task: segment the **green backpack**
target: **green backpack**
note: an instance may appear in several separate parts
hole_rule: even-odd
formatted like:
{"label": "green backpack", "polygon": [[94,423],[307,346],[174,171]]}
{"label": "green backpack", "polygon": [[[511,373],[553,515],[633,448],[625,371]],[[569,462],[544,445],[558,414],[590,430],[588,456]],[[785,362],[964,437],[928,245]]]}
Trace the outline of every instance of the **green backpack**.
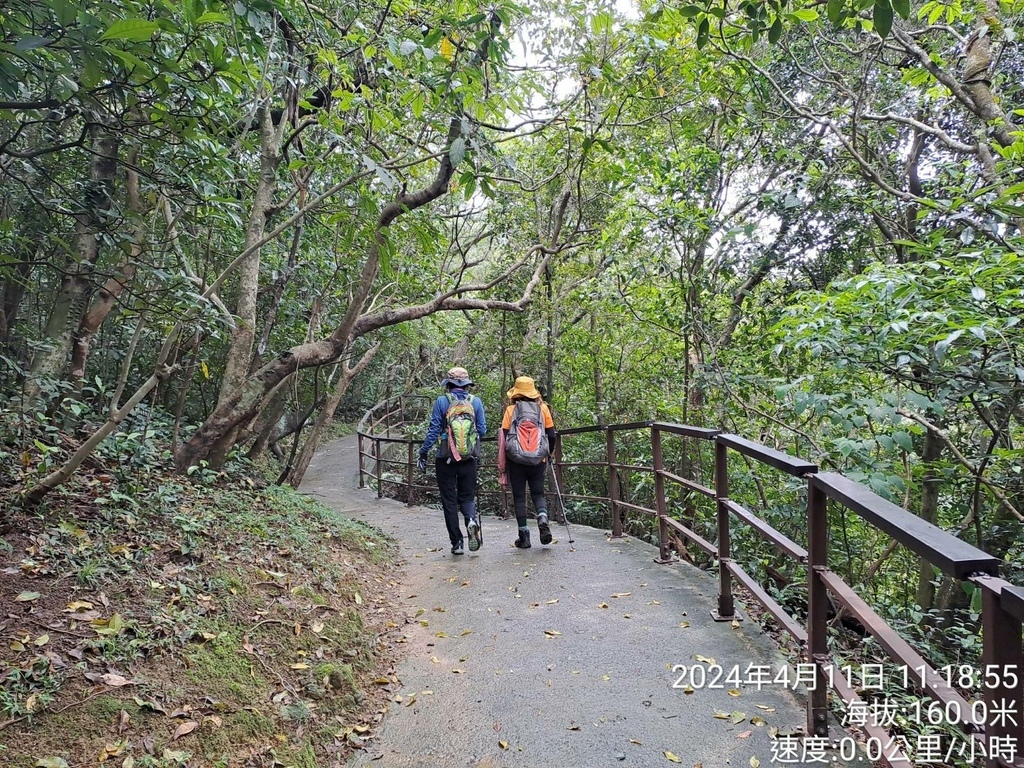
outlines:
{"label": "green backpack", "polygon": [[446,412],[447,432],[447,451],[449,456],[456,461],[477,456],[479,437],[476,425],[476,417],[472,394],[464,399],[458,399],[452,394],[448,392],[449,406]]}

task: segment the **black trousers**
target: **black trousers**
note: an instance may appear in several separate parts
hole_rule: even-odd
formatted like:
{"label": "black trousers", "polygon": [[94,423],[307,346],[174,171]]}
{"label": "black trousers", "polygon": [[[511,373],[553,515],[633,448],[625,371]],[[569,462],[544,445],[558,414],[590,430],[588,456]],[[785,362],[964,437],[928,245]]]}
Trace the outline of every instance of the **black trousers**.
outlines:
{"label": "black trousers", "polygon": [[527,465],[508,460],[506,466],[509,484],[513,496],[514,508],[518,526],[524,528],[527,524],[527,514],[526,493],[528,487],[536,513],[546,512],[547,508],[544,487],[547,462],[537,465]]}
{"label": "black trousers", "polygon": [[477,515],[475,498],[476,494],[478,474],[477,460],[472,458],[457,462],[442,458],[437,458],[435,464],[437,484],[440,493],[446,527],[453,547],[464,539],[459,518],[460,511],[466,523]]}

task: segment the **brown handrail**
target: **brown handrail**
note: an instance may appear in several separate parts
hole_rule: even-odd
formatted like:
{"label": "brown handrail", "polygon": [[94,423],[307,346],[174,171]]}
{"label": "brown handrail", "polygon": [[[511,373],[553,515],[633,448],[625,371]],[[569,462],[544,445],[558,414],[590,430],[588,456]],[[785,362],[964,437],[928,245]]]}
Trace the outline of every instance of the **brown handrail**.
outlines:
{"label": "brown handrail", "polygon": [[[890,658],[911,672],[905,682],[919,686],[969,734],[983,744],[996,737],[1024,746],[1024,718],[995,718],[1000,702],[1010,702],[1023,715],[1024,659],[1021,642],[1024,613],[1024,589],[997,578],[999,560],[873,493],[870,489],[837,473],[819,472],[817,465],[741,437],[714,429],[652,421],[603,426],[596,425],[562,429],[553,462],[565,498],[603,505],[611,512],[611,536],[623,536],[628,512],[658,519],[658,563],[678,562],[671,555],[671,538],[679,535],[719,561],[718,620],[737,620],[732,586],[734,578],[802,646],[804,661],[812,666],[816,684],[807,699],[807,733],[823,737],[828,734],[827,688],[831,688],[848,705],[862,699],[837,670],[828,645],[827,621],[832,597],[873,635]],[[954,578],[973,584],[982,594],[983,651],[982,660],[988,678],[983,697],[990,722],[972,722],[975,709],[887,623],[829,567],[827,507],[830,501],[847,509]],[[807,496],[807,549],[729,496],[729,460],[732,452],[804,482]],[[803,627],[731,556],[732,517],[807,571],[808,617]],[[381,402],[368,411],[359,425],[360,484],[366,474],[377,480],[378,494],[384,492],[383,465],[405,465],[403,479],[387,480],[393,486],[406,488],[406,498],[412,503],[413,491],[426,489],[414,483],[413,468],[415,439],[391,436],[393,431],[407,426],[403,412]],[[713,487],[665,468],[663,440],[664,435],[711,446],[715,455]],[[713,499],[717,511],[713,542],[675,517],[668,498],[668,486],[679,488],[684,500],[695,497]],[[563,475],[564,470],[604,467],[608,495],[574,493]],[[618,433],[648,434],[653,458],[651,466],[619,461]],[[602,460],[564,460],[563,449],[576,435],[603,434]],[[634,472],[654,474],[654,498],[651,507],[624,496],[625,482]],[[878,761],[887,766],[905,766],[911,763],[889,740]],[[407,444],[403,461],[382,456],[386,447]],[[886,729],[871,724],[861,729],[876,742],[887,735]],[[376,460],[376,473],[364,472],[364,455]],[[987,768],[1011,765],[1000,758],[986,758]],[[387,426],[385,436],[371,431],[381,422]],[[505,492],[482,488],[481,494],[489,496]],[[490,470],[495,465],[484,462],[481,467]],[[363,452],[368,440],[373,451]],[[375,412],[385,413],[374,421]]]}

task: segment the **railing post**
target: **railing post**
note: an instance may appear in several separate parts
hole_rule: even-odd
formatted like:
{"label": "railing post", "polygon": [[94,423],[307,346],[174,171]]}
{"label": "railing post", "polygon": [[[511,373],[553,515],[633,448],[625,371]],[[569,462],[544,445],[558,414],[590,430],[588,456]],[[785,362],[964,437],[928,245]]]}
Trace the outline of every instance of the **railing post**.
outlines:
{"label": "railing post", "polygon": [[815,736],[828,736],[827,681],[821,665],[829,662],[827,635],[827,614],[829,606],[827,588],[820,577],[819,569],[828,568],[828,538],[827,497],[824,491],[808,481],[808,623],[807,659],[814,667],[814,682],[807,701],[807,734]]}
{"label": "railing post", "polygon": [[[1012,763],[1002,761],[992,747],[994,737],[1002,747],[1001,754],[1006,755],[1015,744],[1017,754],[1024,745],[1024,722],[1020,708],[1024,686],[1024,651],[1022,647],[1022,622],[1003,609],[1001,603],[1001,593],[986,586],[978,586],[982,591],[982,631],[983,639],[981,679],[983,690],[984,709],[988,714],[988,722],[984,724],[987,750],[985,762],[986,768],[998,768]],[[1014,717],[1001,716],[1011,705],[1014,709]],[[1021,758],[1017,757],[1013,764],[1020,765]],[[988,578],[983,576],[979,579],[983,582]]]}
{"label": "railing post", "polygon": [[728,454],[728,446],[716,439],[715,444],[715,485],[718,541],[719,583],[718,610],[712,615],[717,621],[731,620],[735,618],[734,597],[732,593],[732,575],[728,568],[728,564],[731,559],[731,549],[729,519],[729,510],[725,503],[729,495]]}
{"label": "railing post", "polygon": [[619,493],[619,481],[616,463],[616,452],[614,431],[606,426],[606,458],[609,474],[609,496],[612,521],[612,538],[622,538],[622,522],[620,518],[618,509]]}
{"label": "railing post", "polygon": [[359,468],[359,489],[365,488],[364,475],[364,450],[363,435],[360,431],[357,435],[358,466]]}
{"label": "railing post", "polygon": [[407,445],[407,506],[413,506],[413,492],[414,470],[413,453],[414,447],[413,440],[408,440]]}
{"label": "railing post", "polygon": [[378,499],[383,498],[382,460],[381,453],[381,445],[379,437],[374,439],[375,447],[376,473],[377,483],[377,495]]}
{"label": "railing post", "polygon": [[671,561],[668,543],[666,519],[667,513],[667,505],[665,495],[664,460],[661,430],[652,425],[652,445],[656,502],[656,507],[658,514],[659,540],[659,557],[655,562],[666,563]]}

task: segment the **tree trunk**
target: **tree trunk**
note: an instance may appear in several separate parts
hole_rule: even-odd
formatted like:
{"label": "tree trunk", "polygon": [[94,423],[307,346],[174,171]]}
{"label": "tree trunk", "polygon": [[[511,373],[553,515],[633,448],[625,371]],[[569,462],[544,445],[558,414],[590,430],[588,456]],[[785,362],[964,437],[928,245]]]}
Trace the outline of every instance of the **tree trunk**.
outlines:
{"label": "tree trunk", "polygon": [[90,277],[100,256],[99,235],[105,226],[104,217],[109,210],[118,164],[120,136],[95,123],[91,126],[92,138],[92,160],[90,164],[90,178],[85,191],[83,209],[76,215],[75,258],[68,268],[45,328],[43,337],[44,347],[33,356],[24,388],[26,408],[34,407],[40,397],[42,382],[60,377],[67,362],[72,343],[72,334],[93,287]]}
{"label": "tree trunk", "polygon": [[[921,457],[922,464],[925,468],[925,475],[922,482],[918,516],[933,524],[937,524],[939,499],[942,478],[935,465],[941,457],[944,447],[940,438],[931,430],[926,430]],[[934,582],[936,578],[934,568],[927,560],[920,558],[919,563],[919,575],[916,600],[922,611],[927,611],[934,607],[935,603],[936,590]]]}
{"label": "tree trunk", "polygon": [[380,347],[379,342],[365,352],[355,367],[351,368],[345,365],[333,392],[318,416],[294,464],[283,479],[294,488],[298,488],[313,457],[322,431],[333,419],[338,406],[354,378],[366,368],[375,356]]}
{"label": "tree trunk", "polygon": [[[249,373],[252,360],[257,313],[261,249],[253,248],[251,254],[239,265],[238,295],[234,313],[235,321],[218,397],[218,407],[227,402],[242,385]],[[268,213],[272,208],[278,168],[282,159],[281,148],[285,123],[283,117],[275,127],[270,109],[263,108],[259,110],[261,149],[260,171],[245,234],[244,246],[247,250],[264,238]],[[235,440],[237,429],[231,429],[220,437],[211,450],[209,458],[211,466],[218,467],[222,465]]]}

